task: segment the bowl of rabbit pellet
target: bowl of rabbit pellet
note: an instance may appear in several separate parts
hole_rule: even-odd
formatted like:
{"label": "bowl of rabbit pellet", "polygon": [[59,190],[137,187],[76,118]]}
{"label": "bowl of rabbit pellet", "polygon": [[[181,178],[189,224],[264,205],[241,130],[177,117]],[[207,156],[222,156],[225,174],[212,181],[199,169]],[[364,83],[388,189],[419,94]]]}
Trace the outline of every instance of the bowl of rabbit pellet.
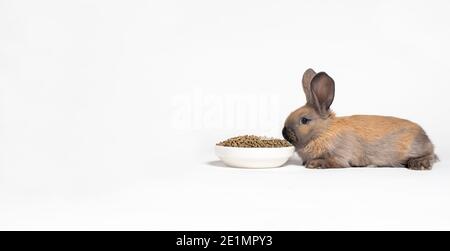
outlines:
{"label": "bowl of rabbit pellet", "polygon": [[294,152],[294,147],[290,143],[283,139],[269,138],[269,137],[250,135],[245,135],[243,136],[239,136],[227,139],[216,144],[215,148],[215,152],[219,159],[228,166],[242,168],[271,168],[280,167],[287,162]]}

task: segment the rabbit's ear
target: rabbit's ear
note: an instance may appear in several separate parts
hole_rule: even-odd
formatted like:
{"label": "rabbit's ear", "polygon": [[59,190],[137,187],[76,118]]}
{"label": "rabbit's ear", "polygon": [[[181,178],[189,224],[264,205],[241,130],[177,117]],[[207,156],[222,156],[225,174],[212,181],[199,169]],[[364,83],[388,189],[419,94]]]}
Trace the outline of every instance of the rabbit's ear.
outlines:
{"label": "rabbit's ear", "polygon": [[313,69],[309,68],[304,72],[302,80],[303,90],[305,94],[307,102],[307,103],[311,103],[312,102],[311,93],[311,82],[316,73]]}
{"label": "rabbit's ear", "polygon": [[321,73],[316,74],[311,81],[311,95],[312,93],[311,100],[313,105],[320,115],[325,116],[329,111],[329,109],[333,101],[335,93],[335,84],[333,79],[324,72],[319,72]]}

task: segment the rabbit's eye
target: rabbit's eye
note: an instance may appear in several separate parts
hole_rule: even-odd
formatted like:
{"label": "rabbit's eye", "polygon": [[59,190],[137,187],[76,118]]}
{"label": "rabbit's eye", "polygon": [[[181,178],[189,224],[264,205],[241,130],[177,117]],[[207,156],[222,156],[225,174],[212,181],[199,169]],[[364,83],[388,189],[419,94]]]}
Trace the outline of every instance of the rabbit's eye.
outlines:
{"label": "rabbit's eye", "polygon": [[303,117],[301,119],[301,124],[307,124],[310,120],[310,119]]}

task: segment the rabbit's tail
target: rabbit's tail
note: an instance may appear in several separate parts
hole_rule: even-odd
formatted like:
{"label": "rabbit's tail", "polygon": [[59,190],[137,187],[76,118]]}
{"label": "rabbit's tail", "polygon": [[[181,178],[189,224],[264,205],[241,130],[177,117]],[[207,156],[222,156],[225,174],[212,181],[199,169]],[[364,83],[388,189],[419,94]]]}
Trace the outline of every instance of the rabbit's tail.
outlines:
{"label": "rabbit's tail", "polygon": [[435,163],[440,161],[439,157],[435,154],[433,154],[433,163]]}

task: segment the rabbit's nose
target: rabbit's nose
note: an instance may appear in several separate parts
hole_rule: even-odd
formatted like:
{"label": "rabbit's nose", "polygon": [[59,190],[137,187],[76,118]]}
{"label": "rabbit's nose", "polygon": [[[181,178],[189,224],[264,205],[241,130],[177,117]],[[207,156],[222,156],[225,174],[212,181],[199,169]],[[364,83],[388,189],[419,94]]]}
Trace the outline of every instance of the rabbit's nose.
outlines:
{"label": "rabbit's nose", "polygon": [[287,127],[284,127],[282,130],[282,134],[284,138],[285,139],[292,144],[296,143],[297,142],[297,138],[294,132],[291,128]]}

